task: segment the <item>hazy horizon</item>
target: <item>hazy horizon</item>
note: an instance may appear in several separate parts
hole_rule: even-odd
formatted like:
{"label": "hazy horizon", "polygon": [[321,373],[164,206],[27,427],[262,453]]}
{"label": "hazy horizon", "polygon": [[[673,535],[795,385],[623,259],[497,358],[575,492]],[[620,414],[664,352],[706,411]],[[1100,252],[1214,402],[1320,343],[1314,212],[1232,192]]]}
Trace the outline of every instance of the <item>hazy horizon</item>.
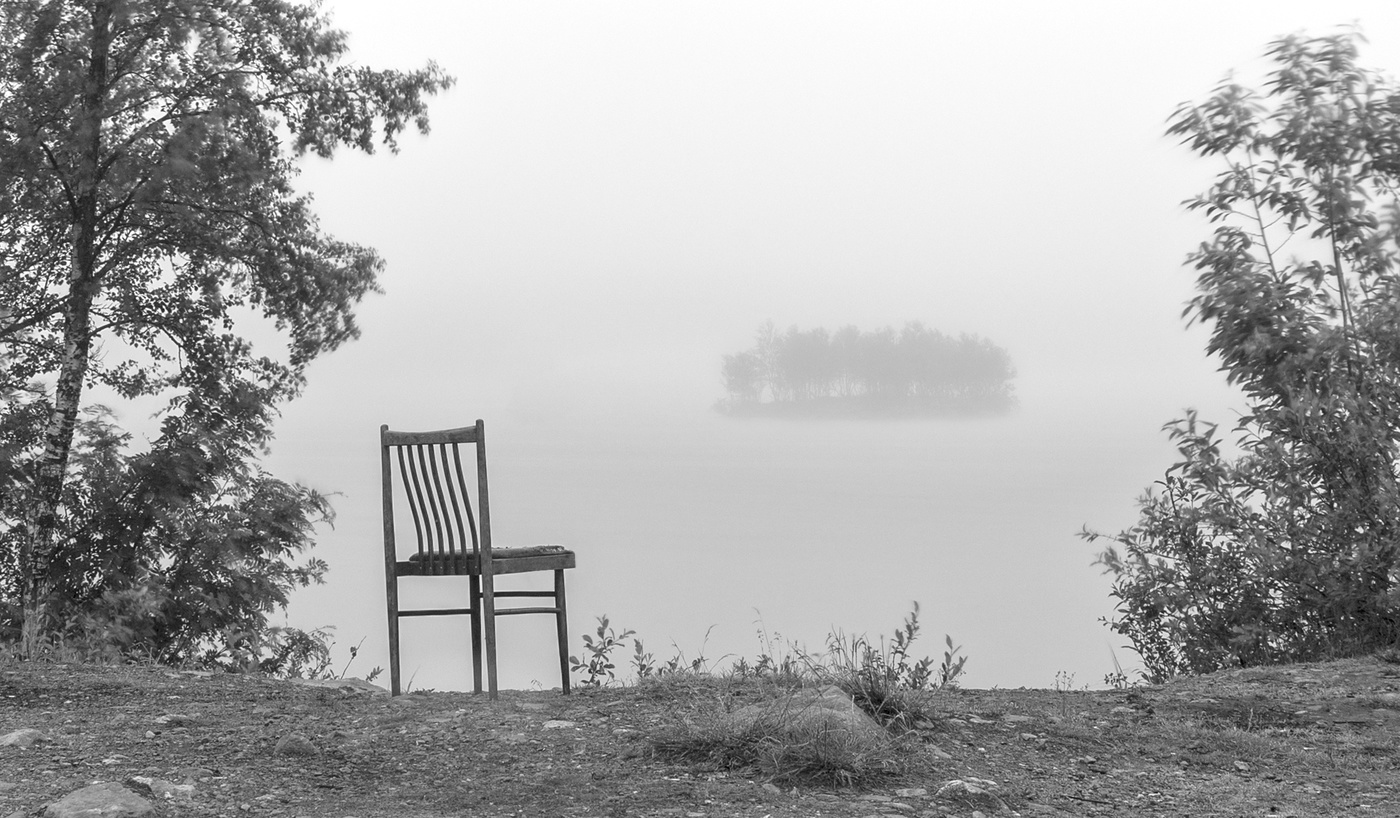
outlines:
{"label": "hazy horizon", "polygon": [[[1180,206],[1221,170],[1164,136],[1167,118],[1181,102],[1203,99],[1232,70],[1254,83],[1270,40],[1299,30],[1321,35],[1358,20],[1369,39],[1362,63],[1395,73],[1400,25],[1393,7],[1377,2],[1187,2],[1151,8],[1111,3],[512,3],[326,0],[357,64],[408,69],[436,59],[459,83],[431,104],[432,135],[404,139],[402,153],[304,160],[301,182],[329,234],[382,252],[384,292],[359,307],[363,338],[311,364],[304,396],[284,408],[268,465],[276,475],[332,494],[338,517],[314,552],[331,564],[327,585],[296,593],[289,620],[300,627],[337,626],[337,667],[363,636],[354,676],[386,663],[376,430],[447,428],[485,419],[489,437],[494,531],[500,543],[562,542],[579,552],[569,586],[572,650],[601,613],[638,632],[656,656],[695,655],[710,630],[706,656],[758,654],[757,624],[816,649],[831,628],[888,636],[916,599],[923,604],[924,653],[940,656],[945,632],[965,647],[969,686],[1051,686],[1060,670],[1089,685],[1132,658],[1098,619],[1114,609],[1079,527],[1116,531],[1135,520],[1134,499],[1172,463],[1174,451],[1159,428],[1189,407],[1228,427],[1238,400],[1204,352],[1206,331],[1181,319],[1195,277],[1181,262],[1212,226]],[[878,421],[735,419],[717,415],[721,355],[749,347],[757,325],[879,328],[917,321],[946,334],[975,333],[1005,348],[1015,364],[1019,409],[1003,418]],[[421,666],[416,687],[465,688],[465,624],[441,622],[406,637],[405,679]],[[501,677],[504,686],[555,685],[548,623],[509,624]],[[462,649],[456,656],[430,656],[433,638]]]}

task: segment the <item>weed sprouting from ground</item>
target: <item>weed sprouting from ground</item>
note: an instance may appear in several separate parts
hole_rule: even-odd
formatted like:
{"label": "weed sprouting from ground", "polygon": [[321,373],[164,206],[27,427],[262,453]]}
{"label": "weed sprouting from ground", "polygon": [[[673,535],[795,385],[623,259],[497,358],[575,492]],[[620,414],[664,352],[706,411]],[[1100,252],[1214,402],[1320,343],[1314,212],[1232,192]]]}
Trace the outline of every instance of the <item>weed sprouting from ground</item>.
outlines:
{"label": "weed sprouting from ground", "polygon": [[617,634],[610,625],[607,614],[598,617],[597,636],[586,634],[582,637],[585,648],[585,658],[581,659],[573,655],[568,656],[572,671],[587,673],[580,683],[583,687],[601,687],[606,682],[615,680],[615,667],[610,655],[628,638],[633,636],[635,632],[629,629]]}
{"label": "weed sprouting from ground", "polygon": [[863,636],[847,636],[838,632],[828,636],[828,660],[822,667],[829,675],[831,682],[841,687],[865,711],[884,726],[909,729],[930,715],[930,694],[938,689],[955,685],[965,666],[966,659],[950,637],[945,637],[946,648],[942,662],[936,669],[932,658],[913,659],[910,650],[920,631],[920,606],[915,601],[911,612],[887,644],[882,638],[878,644]]}

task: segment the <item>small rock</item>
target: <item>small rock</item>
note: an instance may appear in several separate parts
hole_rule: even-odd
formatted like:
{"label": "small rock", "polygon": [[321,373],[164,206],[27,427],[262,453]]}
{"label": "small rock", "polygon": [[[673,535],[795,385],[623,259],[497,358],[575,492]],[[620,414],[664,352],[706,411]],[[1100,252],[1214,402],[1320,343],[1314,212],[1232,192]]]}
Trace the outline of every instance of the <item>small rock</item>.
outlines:
{"label": "small rock", "polygon": [[1117,715],[1133,715],[1137,712],[1134,708],[1127,706],[1117,706],[1111,709],[1110,713]]}
{"label": "small rock", "polygon": [[71,793],[46,807],[43,813],[44,818],[93,818],[97,816],[104,818],[132,818],[152,814],[153,808],[149,802],[119,784],[102,782],[93,784]]}
{"label": "small rock", "polygon": [[979,725],[988,725],[996,723],[991,720],[984,719],[975,715],[970,715],[967,719],[968,722]]}
{"label": "small rock", "polygon": [[1235,761],[1234,766],[1239,773],[1249,773],[1252,768],[1248,763],[1241,761]]}
{"label": "small rock", "polygon": [[178,775],[182,776],[186,782],[207,780],[211,778],[216,774],[214,770],[202,767],[185,767],[176,771]]}
{"label": "small rock", "polygon": [[0,746],[11,746],[26,750],[36,742],[45,738],[42,732],[37,729],[25,728],[0,736]]}
{"label": "small rock", "polygon": [[320,754],[320,749],[305,736],[299,733],[291,733],[279,740],[274,749],[274,756],[314,756]]}
{"label": "small rock", "polygon": [[564,729],[577,727],[577,722],[566,720],[548,720],[543,723],[542,728],[546,730],[555,729]]}
{"label": "small rock", "polygon": [[907,798],[922,797],[927,795],[927,789],[923,788],[904,788],[895,790],[895,796],[901,798]]}
{"label": "small rock", "polygon": [[767,792],[774,795],[781,795],[782,791],[779,787],[769,782],[765,782],[761,787]]}
{"label": "small rock", "polygon": [[195,788],[192,784],[177,784],[161,779],[144,776],[134,776],[130,781],[157,798],[169,800],[174,799],[188,799],[192,798]]}
{"label": "small rock", "polygon": [[1001,798],[992,791],[1000,787],[994,781],[969,777],[965,779],[954,779],[943,784],[936,793],[934,797],[952,801],[971,808],[996,812],[1009,812],[1009,808]]}

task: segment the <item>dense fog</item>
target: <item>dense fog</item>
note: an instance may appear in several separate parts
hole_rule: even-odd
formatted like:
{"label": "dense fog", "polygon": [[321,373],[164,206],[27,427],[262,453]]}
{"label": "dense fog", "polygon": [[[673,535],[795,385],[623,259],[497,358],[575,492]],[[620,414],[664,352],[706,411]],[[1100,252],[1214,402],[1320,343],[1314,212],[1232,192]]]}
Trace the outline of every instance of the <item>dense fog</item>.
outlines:
{"label": "dense fog", "polygon": [[[571,632],[577,640],[605,612],[659,655],[756,656],[759,627],[817,649],[831,628],[888,635],[916,599],[923,604],[926,652],[939,652],[945,631],[966,648],[969,686],[1050,686],[1061,669],[1090,685],[1130,656],[1100,623],[1112,604],[1077,530],[1085,523],[1110,531],[1133,521],[1133,501],[1172,460],[1160,426],[1191,406],[1228,425],[1233,397],[1203,353],[1205,333],[1179,318],[1194,278],[1180,260],[1211,228],[1178,205],[1218,172],[1162,136],[1165,119],[1181,101],[1203,98],[1231,68],[1247,77],[1273,36],[1361,20],[1372,42],[1362,59],[1394,70],[1394,12],[1382,3],[1187,3],[1149,10],[1115,4],[766,3],[610,4],[332,1],[325,4],[363,64],[410,67],[434,58],[460,81],[433,105],[433,133],[392,154],[307,161],[303,179],[329,232],[385,255],[384,293],[362,305],[363,339],[314,364],[305,396],[285,409],[270,464],[278,474],[332,493],[339,517],[317,550],[331,565],[328,585],[299,593],[290,616],[300,626],[336,625],[340,650],[366,639],[352,676],[384,662],[377,428],[435,429],[485,419],[490,443],[494,533],[499,544],[564,543],[580,554],[570,578]],[[723,356],[748,348],[765,321],[778,327],[923,327],[990,339],[1014,361],[1014,410],[981,418],[789,419],[726,417],[712,409],[726,395]],[[407,624],[404,666],[418,688],[467,686],[465,621]],[[547,622],[503,625],[503,685],[555,684]]]}

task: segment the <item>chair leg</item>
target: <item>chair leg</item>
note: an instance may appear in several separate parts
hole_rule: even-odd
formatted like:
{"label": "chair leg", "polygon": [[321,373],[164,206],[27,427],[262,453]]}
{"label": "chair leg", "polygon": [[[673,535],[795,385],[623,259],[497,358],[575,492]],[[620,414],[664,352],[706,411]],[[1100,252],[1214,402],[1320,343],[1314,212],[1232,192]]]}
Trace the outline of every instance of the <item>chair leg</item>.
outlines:
{"label": "chair leg", "polygon": [[401,692],[400,648],[399,621],[397,591],[397,577],[391,575],[386,585],[386,601],[391,692],[391,696],[398,696]]}
{"label": "chair leg", "polygon": [[474,575],[470,577],[471,637],[471,646],[473,669],[474,693],[482,693],[482,602],[481,581],[479,576]]}
{"label": "chair leg", "polygon": [[563,696],[570,693],[570,677],[568,657],[568,642],[564,570],[557,568],[554,572],[554,587],[555,605],[557,609],[556,618],[561,676],[561,689]]}
{"label": "chair leg", "polygon": [[497,655],[496,657],[496,625],[494,593],[494,576],[487,572],[482,578],[482,602],[488,689],[490,699],[494,700],[498,698]]}

